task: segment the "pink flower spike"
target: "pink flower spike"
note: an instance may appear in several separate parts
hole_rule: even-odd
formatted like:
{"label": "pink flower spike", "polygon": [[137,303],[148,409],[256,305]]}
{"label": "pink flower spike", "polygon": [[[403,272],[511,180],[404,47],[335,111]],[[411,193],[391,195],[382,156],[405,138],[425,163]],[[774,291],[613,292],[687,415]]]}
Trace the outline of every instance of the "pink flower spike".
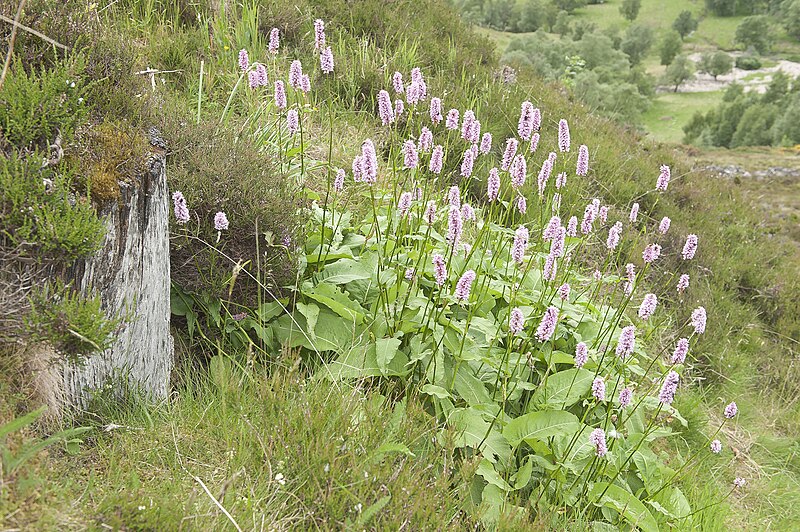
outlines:
{"label": "pink flower spike", "polygon": [[588,360],[588,346],[583,342],[581,342],[576,345],[575,352],[575,367],[580,368],[584,366]]}
{"label": "pink flower spike", "polygon": [[558,290],[559,296],[562,301],[568,301],[571,290],[571,286],[567,283],[565,283],[560,286]]}
{"label": "pink flower spike", "polygon": [[640,207],[638,203],[634,203],[631,208],[631,209],[629,217],[629,221],[634,224],[637,220]]}
{"label": "pink flower spike", "polygon": [[492,137],[491,133],[487,132],[483,134],[480,145],[480,154],[486,154],[491,151],[492,143]]}
{"label": "pink flower spike", "polygon": [[677,291],[682,294],[689,286],[690,278],[688,274],[682,274],[679,279],[677,285]]}
{"label": "pink flower spike", "polygon": [[320,19],[316,19],[314,22],[315,38],[315,49],[318,50],[322,49],[326,45],[325,26],[324,22]]}
{"label": "pink flower spike", "polygon": [[670,227],[671,223],[671,219],[667,217],[663,217],[659,224],[659,228],[658,229],[661,234],[666,234],[668,231]]}
{"label": "pink flower spike", "polygon": [[519,196],[516,203],[517,208],[520,213],[520,214],[524,215],[525,214],[527,209],[527,205],[526,198],[523,196]]}
{"label": "pink flower spike", "polygon": [[320,55],[320,61],[321,69],[325,74],[329,74],[333,72],[334,68],[334,59],[331,47],[327,47],[323,49]]}
{"label": "pink flower spike", "polygon": [[271,54],[275,55],[279,52],[280,38],[280,33],[278,28],[272,28],[270,32],[268,49]]}
{"label": "pink flower spike", "polygon": [[429,168],[430,171],[435,174],[440,174],[442,170],[444,153],[443,150],[443,146],[439,145],[436,145],[433,150],[430,161]]}
{"label": "pink flower spike", "polygon": [[436,125],[441,122],[443,118],[441,110],[442,108],[441,103],[441,99],[437,97],[431,98],[430,107],[430,117],[433,124]]}
{"label": "pink flower spike", "polygon": [[620,391],[619,396],[620,408],[625,408],[631,404],[633,393],[631,389],[626,387]]}
{"label": "pink flower spike", "polygon": [[501,170],[508,171],[511,165],[517,150],[518,146],[518,141],[514,138],[509,138],[506,142],[506,146],[502,160],[501,165]]}
{"label": "pink flower spike", "polygon": [[296,109],[291,109],[287,114],[287,123],[289,134],[293,135],[297,133],[299,129],[299,118],[298,113]]}
{"label": "pink flower spike", "polygon": [[224,212],[219,212],[215,213],[214,222],[214,226],[217,231],[227,230],[229,227],[229,222]]}
{"label": "pink flower spike", "polygon": [[338,169],[334,181],[333,185],[335,192],[339,193],[343,191],[344,186],[345,174],[345,169]]}
{"label": "pink flower spike", "polygon": [[695,334],[702,334],[705,332],[707,319],[706,311],[704,307],[700,306],[693,311],[691,317],[691,322],[694,328]]}
{"label": "pink flower spike", "polygon": [[722,445],[720,441],[721,440],[715,439],[710,444],[710,448],[711,452],[715,454],[719,454],[722,450]]}
{"label": "pink flower spike", "polygon": [[661,165],[660,169],[660,173],[656,185],[656,191],[666,191],[671,177],[670,167],[666,165]]}
{"label": "pink flower spike", "polygon": [[724,410],[724,417],[727,419],[731,419],[736,416],[738,412],[738,408],[736,402],[732,402],[726,406]]}
{"label": "pink flower spike", "polygon": [[415,142],[411,140],[406,140],[403,145],[402,149],[404,156],[404,168],[409,169],[416,168],[418,164],[419,160]]}
{"label": "pink flower spike", "polygon": [[524,323],[524,316],[522,312],[519,308],[516,307],[511,310],[509,317],[509,331],[512,335],[516,335],[520,333],[523,329]]}
{"label": "pink flower spike", "polygon": [[657,304],[657,298],[654,294],[650,293],[645,296],[641,305],[638,312],[639,317],[645,320],[649,319],[655,311]]}
{"label": "pink flower spike", "polygon": [[275,80],[274,98],[275,104],[278,109],[282,110],[286,109],[287,105],[287,98],[283,81],[281,80]]}
{"label": "pink flower spike", "polygon": [[589,440],[591,444],[594,445],[596,452],[596,456],[600,458],[604,457],[608,451],[606,442],[606,438],[605,431],[601,428],[597,427],[590,434]]}
{"label": "pink flower spike", "polygon": [[694,234],[688,235],[682,251],[682,256],[683,260],[689,260],[693,259],[697,250],[698,244],[698,237]]}
{"label": "pink flower spike", "polygon": [[397,208],[402,218],[403,217],[407,216],[410,210],[412,202],[412,193],[408,192],[403,192],[398,200],[398,204]]}
{"label": "pink flower spike", "polygon": [[534,130],[533,119],[533,106],[530,101],[524,101],[521,106],[521,112],[518,124],[518,135],[523,140],[529,140]]}
{"label": "pink flower spike", "polygon": [[604,379],[601,377],[596,377],[592,384],[592,395],[600,402],[605,401],[606,388]]}
{"label": "pink flower spike", "polygon": [[437,286],[440,287],[443,285],[447,278],[447,272],[444,257],[440,254],[434,253],[432,257],[432,261],[434,268],[434,276]]}
{"label": "pink flower spike", "polygon": [[680,338],[677,343],[670,362],[674,365],[679,364],[683,364],[685,360],[688,353],[689,347],[689,340],[686,338]]}
{"label": "pink flower spike", "polygon": [[570,134],[568,124],[565,119],[561,119],[559,122],[558,144],[560,152],[570,152]]}
{"label": "pink flower spike", "polygon": [[238,57],[238,62],[239,66],[242,71],[246,71],[249,66],[249,58],[248,53],[246,49],[240,49]]}
{"label": "pink flower spike", "polygon": [[660,255],[661,251],[661,246],[658,244],[649,244],[643,252],[643,259],[645,263],[651,263],[658,259]]}
{"label": "pink flower spike", "polygon": [[559,311],[557,307],[551,306],[546,309],[540,324],[536,331],[535,335],[540,341],[544,342],[549,340],[555,332],[557,324]]}
{"label": "pink flower spike", "polygon": [[400,94],[404,93],[404,86],[402,74],[399,72],[395,72],[392,79],[393,87],[396,94]]}
{"label": "pink flower spike", "polygon": [[174,213],[176,220],[177,224],[184,224],[188,222],[190,218],[189,212],[185,198],[183,194],[179,191],[175,191],[172,195],[174,206]]}
{"label": "pink flower spike", "polygon": [[391,124],[395,119],[390,97],[387,91],[381,90],[378,95],[378,113],[384,126]]}
{"label": "pink flower spike", "polygon": [[623,360],[632,354],[635,348],[635,336],[636,330],[635,326],[631,325],[623,328],[619,337],[615,353]]}
{"label": "pink flower spike", "polygon": [[499,196],[500,184],[500,180],[499,173],[497,168],[492,168],[489,173],[489,176],[487,182],[487,197],[490,202],[493,202],[497,200]]}
{"label": "pink flower spike", "polygon": [[429,225],[433,224],[435,222],[436,212],[437,208],[435,200],[429,200],[426,205],[426,208],[423,217],[424,221]]}
{"label": "pink flower spike", "polygon": [[580,145],[579,151],[576,170],[576,174],[579,176],[586,176],[588,172],[589,155],[587,145]]}
{"label": "pink flower spike", "polygon": [[663,404],[670,405],[673,401],[680,380],[679,376],[676,372],[671,370],[664,379],[659,397],[659,401]]}
{"label": "pink flower spike", "polygon": [[512,259],[518,264],[521,265],[524,260],[524,256],[527,249],[529,238],[529,234],[528,229],[524,226],[520,226],[516,231],[512,247],[511,254]]}
{"label": "pink flower spike", "polygon": [[456,109],[451,109],[447,114],[446,120],[445,127],[450,130],[454,130],[458,129],[459,117],[459,111]]}
{"label": "pink flower spike", "polygon": [[467,270],[457,282],[455,290],[455,298],[459,301],[464,302],[468,301],[470,294],[472,284],[476,278],[476,273],[472,270]]}

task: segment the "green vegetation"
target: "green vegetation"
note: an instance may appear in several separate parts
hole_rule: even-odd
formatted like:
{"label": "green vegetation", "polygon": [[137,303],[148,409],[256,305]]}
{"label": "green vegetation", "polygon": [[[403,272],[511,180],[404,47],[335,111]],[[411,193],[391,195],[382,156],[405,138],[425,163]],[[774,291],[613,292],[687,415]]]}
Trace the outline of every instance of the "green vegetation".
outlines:
{"label": "green vegetation", "polygon": [[[273,522],[286,528],[385,528],[462,529],[497,521],[498,527],[587,528],[590,520],[652,528],[652,524],[703,529],[791,529],[800,519],[796,503],[797,370],[791,362],[800,333],[796,249],[766,235],[759,214],[734,185],[691,172],[682,155],[592,114],[572,97],[597,95],[609,68],[623,68],[627,85],[607,107],[622,115],[648,85],[611,37],[571,28],[580,51],[565,64],[548,57],[539,64],[569,86],[567,90],[529,74],[500,71],[487,41],[472,34],[444,4],[319,1],[254,3],[217,12],[205,4],[121,2],[87,16],[117,38],[137,43],[135,56],[117,55],[113,46],[93,46],[110,52],[109,71],[182,70],[156,75],[156,90],[109,92],[92,73],[92,121],[107,118],[112,130],[139,132],[157,124],[168,142],[170,186],[189,198],[190,223],[174,226],[174,332],[182,361],[171,399],[156,407],[101,397],[81,421],[103,427],[73,456],[54,447],[3,479],[0,506],[4,526],[23,528],[225,528],[235,522],[245,530]],[[570,173],[560,212],[580,215],[594,196],[610,207],[610,221],[627,218],[630,204],[641,203],[638,225],[630,225],[616,254],[608,255],[604,239],[569,239],[574,261],[558,272],[575,290],[550,344],[534,337],[543,308],[560,304],[539,271],[548,249],[538,236],[551,213],[530,184],[547,151],[556,151],[555,122],[563,116],[572,128],[572,150],[556,159]],[[420,66],[430,96],[443,96],[445,109],[474,110],[484,131],[494,134],[494,149],[478,158],[473,179],[460,179],[463,142],[457,133],[435,128],[435,141],[448,147],[440,178],[401,168],[401,145],[429,123],[426,104],[408,108],[392,127],[382,127],[376,113],[378,90],[391,90],[394,70],[407,74]],[[663,376],[676,336],[700,304],[709,310],[708,330],[695,337],[671,416],[658,405],[645,418],[649,428],[619,417],[619,403],[598,404],[574,364],[573,351],[579,335],[596,344],[584,369],[634,385],[638,417],[659,387],[630,372],[652,361],[649,376]],[[484,223],[468,222],[463,236],[474,248],[448,251],[448,283],[438,288],[429,261],[432,251],[446,251],[444,211],[426,239],[420,237],[419,199],[410,218],[400,216],[394,205],[413,178],[439,203],[455,180]],[[504,190],[503,204],[485,202],[487,173],[517,129],[519,102],[529,98],[545,115],[540,146],[529,159],[527,215],[515,214],[512,191]],[[286,79],[288,62],[297,57],[313,80],[310,93],[289,92],[301,128],[291,137],[268,88],[250,89],[236,59],[241,48],[266,65],[270,81]],[[348,180],[343,195],[332,194],[337,168],[348,168],[368,137],[374,141],[381,170],[374,188]],[[619,365],[613,353],[601,361],[595,348],[613,349],[617,325],[587,326],[612,310],[642,326],[635,357]],[[637,298],[649,290],[661,297],[651,326],[623,310],[621,270],[628,261],[637,264]],[[0,414],[4,421],[29,410],[23,369],[4,353]],[[565,450],[563,434],[534,433],[542,411],[566,418],[586,455],[555,463]],[[530,268],[518,289],[512,276],[523,274],[507,256],[512,231],[522,222],[531,229]],[[598,461],[583,436],[585,424],[623,428],[607,462]],[[311,38],[315,17],[325,20],[336,63],[334,74],[322,76]],[[640,253],[662,216],[672,217],[662,259],[645,270]],[[734,397],[742,412],[716,436],[726,444],[720,457],[708,454],[708,440],[722,423],[721,406]],[[25,37],[18,53],[34,68],[65,64]],[[525,334],[498,339],[513,306],[525,307]],[[454,286],[469,267],[479,275],[468,303],[453,299]],[[699,255],[690,263],[679,258],[685,235],[692,231],[700,235]],[[581,143],[591,150],[588,176],[572,176],[573,159]],[[660,164],[671,165],[673,178],[667,195],[652,192]],[[557,381],[581,376],[579,396],[550,394]],[[32,13],[84,13],[86,6],[48,2]],[[690,290],[680,298],[669,279],[687,267],[692,275]],[[269,28],[281,28],[282,48],[275,59],[265,51]],[[720,95],[666,94],[660,97],[704,105]],[[611,9],[619,19],[618,5],[590,6],[562,3],[563,10]],[[228,212],[229,230],[212,230],[212,214]],[[748,477],[748,486],[727,499],[734,476]],[[48,35],[67,43],[70,30],[48,27]],[[117,114],[112,99],[126,100],[130,115]],[[137,106],[134,94],[150,94],[150,108]],[[419,261],[412,283],[404,279],[410,261]],[[643,1],[640,24],[654,5]],[[596,268],[606,275],[599,283],[590,273]],[[655,429],[652,443],[637,436]],[[72,19],[47,16],[56,26]],[[490,235],[499,240],[489,258]],[[585,493],[569,487],[586,482]]]}
{"label": "green vegetation", "polygon": [[654,99],[652,104],[642,116],[642,123],[644,128],[652,138],[659,142],[680,143],[683,139],[683,126],[689,123],[696,112],[704,112],[722,102],[722,92],[680,93],[668,92],[659,94]]}

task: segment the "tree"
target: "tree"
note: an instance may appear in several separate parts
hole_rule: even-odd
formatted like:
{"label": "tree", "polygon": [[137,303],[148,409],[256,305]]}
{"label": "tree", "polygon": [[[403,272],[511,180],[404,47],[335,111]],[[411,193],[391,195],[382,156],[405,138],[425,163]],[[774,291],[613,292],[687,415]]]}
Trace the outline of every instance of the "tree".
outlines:
{"label": "tree", "polygon": [[769,21],[768,17],[764,16],[749,16],[744,19],[736,29],[734,42],[740,44],[745,48],[753,47],[758,53],[763,54],[769,51],[771,44]]}
{"label": "tree", "polygon": [[777,71],[773,76],[765,94],[762,98],[762,103],[777,103],[785,97],[789,93],[790,79],[786,74],[781,71]]}
{"label": "tree", "polygon": [[683,10],[673,23],[672,27],[680,36],[683,39],[697,29],[698,21],[693,18],[691,11],[687,10]]}
{"label": "tree", "polygon": [[626,20],[632,21],[636,19],[638,15],[641,8],[641,0],[623,0],[620,6],[619,11]]}
{"label": "tree", "polygon": [[729,73],[733,66],[733,60],[729,55],[721,51],[713,53],[707,53],[702,55],[699,64],[699,71],[707,73],[713,76],[715,81],[719,75],[723,75]]}
{"label": "tree", "polygon": [[570,19],[569,14],[565,11],[560,11],[557,17],[556,22],[553,27],[553,32],[562,36],[568,36],[571,32],[570,23]]}
{"label": "tree", "polygon": [[661,65],[669,65],[677,55],[681,52],[682,46],[682,42],[680,34],[676,31],[670,31],[664,35],[659,51],[661,63]]}
{"label": "tree", "polygon": [[667,68],[664,77],[664,81],[670,85],[674,85],[674,92],[677,92],[680,85],[685,81],[691,78],[693,74],[693,69],[691,61],[684,55],[678,55]]}
{"label": "tree", "polygon": [[554,5],[560,10],[566,11],[569,13],[577,9],[586,5],[587,1],[585,0],[554,0]]}
{"label": "tree", "polygon": [[540,2],[533,0],[529,0],[522,6],[519,23],[517,24],[519,32],[533,32],[539,29],[543,24],[543,14]]}
{"label": "tree", "polygon": [[800,0],[788,0],[783,4],[782,21],[784,26],[788,34],[796,39],[800,39]]}
{"label": "tree", "polygon": [[628,56],[632,65],[638,64],[646,55],[653,43],[653,34],[651,28],[641,25],[632,25],[627,30],[620,45],[620,49]]}

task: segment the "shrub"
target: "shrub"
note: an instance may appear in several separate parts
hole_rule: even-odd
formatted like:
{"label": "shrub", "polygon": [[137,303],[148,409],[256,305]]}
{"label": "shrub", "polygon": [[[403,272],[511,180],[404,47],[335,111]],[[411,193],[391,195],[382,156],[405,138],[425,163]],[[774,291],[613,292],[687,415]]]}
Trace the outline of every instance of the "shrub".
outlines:
{"label": "shrub", "polygon": [[735,63],[736,68],[744,70],[756,70],[761,68],[762,64],[759,58],[751,55],[743,55],[736,58]]}

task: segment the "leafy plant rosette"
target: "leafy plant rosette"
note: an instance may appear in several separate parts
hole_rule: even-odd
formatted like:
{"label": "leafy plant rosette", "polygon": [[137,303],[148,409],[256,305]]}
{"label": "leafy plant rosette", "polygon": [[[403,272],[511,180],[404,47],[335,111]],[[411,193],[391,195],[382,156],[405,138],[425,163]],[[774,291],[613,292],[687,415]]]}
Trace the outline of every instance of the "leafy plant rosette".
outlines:
{"label": "leafy plant rosette", "polygon": [[[635,203],[624,221],[612,222],[613,208],[596,199],[577,210],[566,200],[569,181],[589,174],[589,148],[572,149],[568,123],[562,119],[553,141],[540,137],[541,111],[523,102],[517,136],[506,140],[503,150],[493,149],[491,133],[482,134],[475,112],[451,110],[444,119],[439,98],[429,97],[420,69],[413,69],[408,86],[397,73],[392,82],[406,104],[392,104],[385,90],[377,96],[378,113],[390,139],[406,139],[399,148],[390,144],[380,157],[372,140],[365,140],[353,161],[351,175],[327,162],[327,190],[310,206],[296,297],[266,302],[242,319],[240,327],[267,347],[296,349],[316,367],[317,377],[335,380],[369,380],[401,392],[422,396],[441,423],[440,443],[454,445],[478,463],[466,509],[491,526],[502,514],[535,515],[542,508],[564,507],[589,521],[652,530],[664,525],[691,526],[693,511],[677,483],[699,456],[695,454],[674,470],[655,451],[658,440],[674,435],[671,421],[687,424],[672,404],[692,341],[706,329],[706,310],[699,306],[677,330],[666,332],[666,320],[659,317],[658,303],[688,290],[689,274],[674,271],[660,294],[637,292],[648,270],[664,255],[680,252],[686,268],[697,251],[697,235],[688,235],[682,251],[660,247],[671,222],[665,217],[654,229]],[[299,157],[303,175],[306,167],[302,105],[310,88],[291,82],[298,69],[293,63],[288,79],[296,105],[277,105],[286,121],[289,143],[279,145],[286,163]],[[677,340],[674,353],[649,352],[643,347],[653,335]],[[643,250],[641,263],[620,265],[622,245]],[[667,192],[670,168],[662,165],[653,194]],[[485,196],[474,200],[465,190],[479,180],[487,176]],[[347,206],[367,204],[367,216],[356,216]],[[718,428],[708,441],[714,454],[719,449]],[[528,166],[540,169],[534,184],[529,181]],[[737,415],[734,402],[725,411],[725,421]],[[446,156],[461,164],[442,164]],[[634,318],[627,309],[639,306]]]}

